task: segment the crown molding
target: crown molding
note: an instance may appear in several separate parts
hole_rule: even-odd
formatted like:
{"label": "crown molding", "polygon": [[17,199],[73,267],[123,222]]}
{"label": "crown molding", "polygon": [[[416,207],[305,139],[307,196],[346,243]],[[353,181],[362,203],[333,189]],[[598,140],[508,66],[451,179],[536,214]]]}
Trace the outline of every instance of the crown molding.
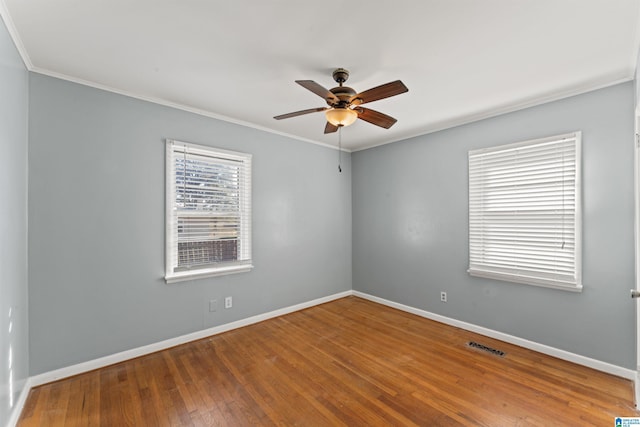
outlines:
{"label": "crown molding", "polygon": [[353,149],[352,152],[361,151],[429,134],[491,118],[560,100],[568,98],[634,80],[634,75],[626,71],[592,80],[568,89],[556,91],[533,97],[517,103],[502,105],[476,113],[460,116],[450,120],[442,121],[413,133],[407,135],[400,140],[389,141],[360,148]]}
{"label": "crown molding", "polygon": [[[300,141],[322,146],[331,149],[338,150],[338,147],[318,141],[301,137],[233,118],[212,112],[165,100],[158,98],[145,96],[132,92],[116,88],[45,69],[35,66],[31,60],[15,26],[4,0],[0,0],[0,17],[5,24],[12,40],[24,64],[28,71],[67,81],[101,90],[160,105],[184,111],[210,118],[235,124]],[[342,151],[347,152],[352,152],[343,148]]]}
{"label": "crown molding", "polygon": [[12,19],[10,15],[7,7],[4,0],[0,0],[0,17],[3,21],[16,48],[27,70],[31,71],[33,68],[33,64],[19,35]]}
{"label": "crown molding", "polygon": [[[630,74],[635,78],[637,71],[638,64],[640,61],[640,25],[636,25],[633,37],[635,50],[634,51],[635,55],[632,55],[632,58],[630,58],[630,65],[629,63]],[[636,18],[636,22],[640,22],[640,10],[639,8]]]}
{"label": "crown molding", "polygon": [[[214,119],[265,132],[282,136],[292,139],[317,145],[336,150],[338,150],[338,147],[328,144],[279,131],[252,123],[198,108],[196,108],[155,97],[151,97],[101,84],[45,69],[37,67],[32,67],[29,71],[35,73],[89,87],[156,104]],[[343,149],[342,151],[350,152],[351,151]]]}
{"label": "crown molding", "polygon": [[[635,49],[626,71],[591,80],[568,89],[548,93],[533,97],[518,103],[502,105],[475,113],[459,116],[449,120],[445,120],[400,136],[399,138],[349,149],[343,147],[342,151],[348,153],[361,151],[417,137],[528,108],[596,90],[617,84],[633,80],[640,57],[640,26],[636,26],[633,36]],[[213,112],[158,98],[143,95],[130,91],[115,88],[110,86],[45,69],[35,66],[31,60],[14,24],[4,0],[0,0],[0,15],[28,71],[113,93],[218,120],[312,144],[335,150],[340,150],[337,146],[316,140],[302,137]],[[637,16],[640,22],[640,9]]]}

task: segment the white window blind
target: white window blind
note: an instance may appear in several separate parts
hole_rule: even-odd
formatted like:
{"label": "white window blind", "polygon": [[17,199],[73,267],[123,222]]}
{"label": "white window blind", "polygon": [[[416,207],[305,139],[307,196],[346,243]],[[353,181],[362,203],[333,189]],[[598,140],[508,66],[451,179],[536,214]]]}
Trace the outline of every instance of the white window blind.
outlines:
{"label": "white window blind", "polygon": [[581,133],[576,133],[477,150],[469,151],[469,274],[476,276],[576,291],[582,290],[580,262],[581,258],[580,159]]}
{"label": "white window blind", "polygon": [[168,282],[246,271],[251,268],[251,155],[233,152],[171,140],[167,140],[167,183],[166,278]]}

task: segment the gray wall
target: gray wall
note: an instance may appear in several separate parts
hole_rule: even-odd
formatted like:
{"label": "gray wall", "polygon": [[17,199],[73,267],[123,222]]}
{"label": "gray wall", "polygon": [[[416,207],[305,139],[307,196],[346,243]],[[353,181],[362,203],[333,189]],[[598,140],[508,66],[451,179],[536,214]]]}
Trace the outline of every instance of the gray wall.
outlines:
{"label": "gray wall", "polygon": [[[28,375],[28,318],[27,303],[28,299],[27,276],[27,164],[28,74],[3,22],[0,18],[0,152],[0,245],[0,425],[5,425],[11,414]],[[12,356],[12,365],[9,369],[9,355],[10,351]]]}
{"label": "gray wall", "polygon": [[[635,369],[635,308],[629,296],[629,289],[634,287],[634,160],[633,135],[634,85],[630,82],[623,84],[393,144],[353,153],[353,288],[386,299],[631,369]],[[473,149],[555,135],[578,130],[583,132],[583,293],[575,293],[471,277],[466,272],[468,265],[468,193],[467,152]],[[447,291],[449,303],[439,302],[439,291]]]}
{"label": "gray wall", "polygon": [[[350,289],[364,292],[631,369],[635,367],[635,312],[627,292],[633,285],[633,122],[634,86],[631,82],[521,111],[353,154],[353,175],[347,154],[343,174],[336,173],[336,151],[267,133],[32,73],[29,91],[29,288],[31,371],[33,375]],[[575,131],[583,131],[583,263],[584,291],[579,294],[468,277],[467,272],[467,152],[471,149]],[[254,272],[168,285],[164,284],[164,142],[166,137],[254,154]],[[221,309],[221,300],[228,295],[234,296],[234,309]],[[218,312],[208,312],[208,300],[219,299]],[[439,291],[448,291],[449,303],[439,303]]]}
{"label": "gray wall", "polygon": [[[345,154],[345,172],[337,174],[337,151],[37,74],[30,75],[29,170],[29,284],[31,363],[31,375],[122,351],[351,289],[351,191],[350,156]],[[255,268],[252,272],[167,285],[163,279],[164,271],[165,141],[166,137],[253,154],[253,256]],[[233,309],[223,310],[223,297],[233,295]],[[218,299],[218,312],[208,312],[208,300]]]}

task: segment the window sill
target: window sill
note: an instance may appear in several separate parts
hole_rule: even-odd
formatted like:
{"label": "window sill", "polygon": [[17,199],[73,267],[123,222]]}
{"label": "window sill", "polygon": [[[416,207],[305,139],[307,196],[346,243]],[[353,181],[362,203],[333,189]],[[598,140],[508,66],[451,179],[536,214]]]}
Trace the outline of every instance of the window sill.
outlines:
{"label": "window sill", "polygon": [[183,271],[175,273],[172,273],[165,275],[165,280],[167,284],[175,283],[185,281],[205,278],[240,273],[251,271],[253,268],[253,264],[244,264],[240,265],[236,265],[214,268],[201,269],[189,271]]}
{"label": "window sill", "polygon": [[485,278],[515,283],[524,284],[572,292],[582,292],[582,284],[580,283],[576,284],[567,282],[555,281],[529,277],[516,275],[503,274],[490,271],[472,269],[466,270],[470,276]]}

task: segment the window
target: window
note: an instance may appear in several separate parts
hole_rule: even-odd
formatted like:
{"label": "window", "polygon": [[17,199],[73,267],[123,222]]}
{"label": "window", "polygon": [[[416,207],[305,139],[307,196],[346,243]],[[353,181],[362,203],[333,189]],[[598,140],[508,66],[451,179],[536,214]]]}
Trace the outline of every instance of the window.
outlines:
{"label": "window", "polygon": [[469,151],[469,275],[575,291],[582,290],[580,268],[581,251],[580,240],[581,213],[580,208],[580,150],[581,134],[578,132],[559,136],[483,149]]}
{"label": "window", "polygon": [[204,277],[248,271],[251,267],[251,155],[215,149],[167,139],[166,150],[166,277],[167,283]]}

